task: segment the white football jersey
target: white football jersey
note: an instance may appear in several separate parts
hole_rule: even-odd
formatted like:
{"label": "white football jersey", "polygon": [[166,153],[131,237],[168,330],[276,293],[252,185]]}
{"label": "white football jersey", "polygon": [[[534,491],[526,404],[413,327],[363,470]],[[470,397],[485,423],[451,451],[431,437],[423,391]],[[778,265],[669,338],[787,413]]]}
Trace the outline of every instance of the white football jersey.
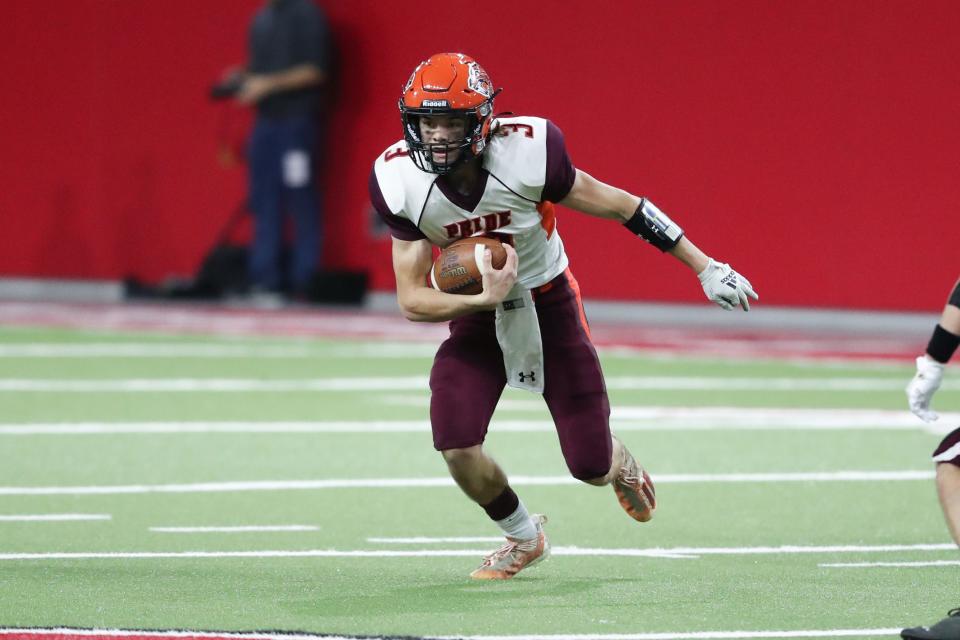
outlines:
{"label": "white football jersey", "polygon": [[562,199],[571,188],[575,172],[563,146],[562,132],[545,119],[533,117],[515,117],[499,119],[500,129],[491,139],[481,158],[485,182],[472,196],[464,196],[448,188],[438,175],[421,171],[409,157],[406,143],[402,140],[388,148],[375,162],[370,188],[374,205],[390,226],[394,236],[407,240],[426,239],[443,248],[461,238],[479,234],[509,235],[518,256],[518,282],[524,287],[533,288],[543,285],[562,273],[568,267],[568,260],[556,227],[553,204],[545,198]]}

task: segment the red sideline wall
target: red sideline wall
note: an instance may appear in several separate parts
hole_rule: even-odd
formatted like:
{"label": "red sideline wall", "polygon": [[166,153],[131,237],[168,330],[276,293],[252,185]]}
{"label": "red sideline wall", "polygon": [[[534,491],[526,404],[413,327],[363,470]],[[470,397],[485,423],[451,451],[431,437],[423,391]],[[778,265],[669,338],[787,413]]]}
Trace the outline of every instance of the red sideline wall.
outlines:
{"label": "red sideline wall", "polygon": [[[333,116],[325,175],[327,217],[326,266],[370,270],[376,289],[392,288],[388,239],[371,237],[366,184],[372,159],[401,135],[395,99],[414,64],[436,50],[463,50],[479,59],[503,91],[498,109],[549,117],[564,130],[574,163],[601,179],[650,197],[679,221],[702,249],[749,275],[766,304],[857,308],[937,310],[959,272],[955,249],[960,233],[960,81],[960,3],[950,0],[903,1],[859,0],[612,2],[515,0],[507,5],[419,4],[389,0],[325,1],[342,59],[340,100]],[[243,199],[244,168],[218,162],[218,139],[241,139],[248,115],[240,109],[208,102],[205,92],[226,66],[244,60],[247,23],[260,3],[255,0],[9,0],[0,29],[0,56],[6,63],[0,110],[0,217],[6,237],[0,257],[0,276],[116,278],[131,274],[150,281],[193,272],[234,207]],[[610,224],[561,209],[559,228],[586,296],[594,298],[700,302],[699,284],[683,267]]]}

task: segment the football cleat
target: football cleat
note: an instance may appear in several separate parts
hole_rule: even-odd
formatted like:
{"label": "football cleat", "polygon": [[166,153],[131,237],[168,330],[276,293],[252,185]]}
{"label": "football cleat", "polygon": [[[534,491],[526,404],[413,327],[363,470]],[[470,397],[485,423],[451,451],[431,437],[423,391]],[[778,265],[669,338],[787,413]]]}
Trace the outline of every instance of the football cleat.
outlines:
{"label": "football cleat", "polygon": [[615,492],[621,505],[630,517],[641,522],[649,521],[653,516],[656,506],[655,488],[649,474],[644,470],[621,442],[624,458],[624,463],[612,484]]}
{"label": "football cleat", "polygon": [[545,516],[538,514],[532,514],[531,519],[535,525],[538,537],[530,540],[518,540],[507,537],[507,542],[497,550],[485,557],[481,565],[470,574],[471,578],[481,580],[499,580],[510,579],[520,571],[545,559],[549,556],[550,546],[542,527],[548,521]]}
{"label": "football cleat", "polygon": [[960,607],[949,611],[948,617],[930,627],[923,626],[905,629],[901,632],[901,637],[905,640],[960,640]]}

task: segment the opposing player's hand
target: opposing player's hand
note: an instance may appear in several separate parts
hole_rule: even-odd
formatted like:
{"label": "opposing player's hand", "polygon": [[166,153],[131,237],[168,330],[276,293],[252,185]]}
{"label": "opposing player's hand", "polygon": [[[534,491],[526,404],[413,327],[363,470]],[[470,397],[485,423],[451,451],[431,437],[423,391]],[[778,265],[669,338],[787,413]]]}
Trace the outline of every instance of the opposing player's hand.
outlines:
{"label": "opposing player's hand", "polygon": [[713,301],[726,310],[730,310],[741,305],[744,311],[748,311],[750,307],[748,298],[759,299],[748,280],[731,268],[729,264],[719,263],[710,259],[705,269],[697,274],[706,295],[709,300]]}
{"label": "opposing player's hand", "polygon": [[483,296],[485,304],[494,306],[502,301],[513,287],[517,279],[518,257],[514,248],[505,242],[503,246],[506,252],[506,261],[502,269],[497,269],[492,266],[492,255],[490,249],[485,249],[480,267],[480,271],[482,278],[483,292],[477,295]]}
{"label": "opposing player's hand", "polygon": [[912,412],[926,422],[932,422],[938,419],[939,415],[930,408],[932,397],[941,384],[944,365],[925,356],[921,356],[916,359],[917,372],[906,388],[909,406]]}

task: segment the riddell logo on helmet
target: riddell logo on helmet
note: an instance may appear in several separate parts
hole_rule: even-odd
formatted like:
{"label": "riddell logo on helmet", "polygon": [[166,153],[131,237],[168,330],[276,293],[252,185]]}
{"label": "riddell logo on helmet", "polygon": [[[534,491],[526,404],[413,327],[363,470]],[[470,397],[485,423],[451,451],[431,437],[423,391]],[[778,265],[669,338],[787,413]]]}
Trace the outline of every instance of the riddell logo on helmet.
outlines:
{"label": "riddell logo on helmet", "polygon": [[439,107],[444,108],[448,107],[448,100],[423,100],[421,104],[422,107]]}

